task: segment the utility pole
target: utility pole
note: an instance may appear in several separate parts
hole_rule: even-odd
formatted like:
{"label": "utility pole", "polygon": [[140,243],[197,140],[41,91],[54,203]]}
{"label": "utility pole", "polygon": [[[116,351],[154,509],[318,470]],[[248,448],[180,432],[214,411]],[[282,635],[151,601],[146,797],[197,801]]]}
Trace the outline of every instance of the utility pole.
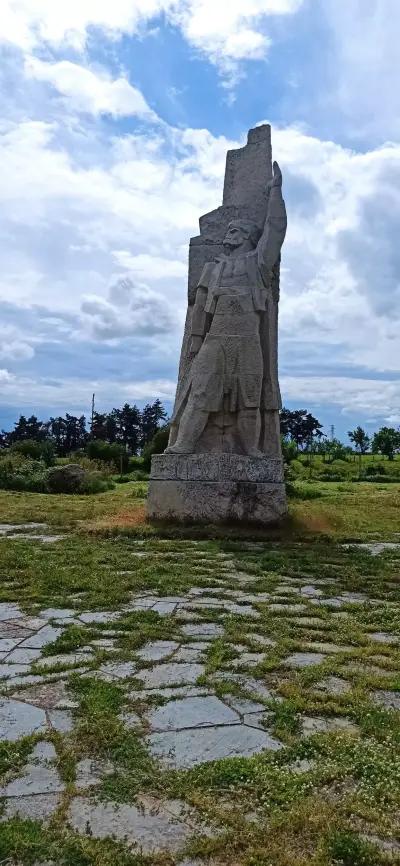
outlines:
{"label": "utility pole", "polygon": [[332,423],[330,430],[331,434],[331,442],[333,442],[335,435],[335,427]]}
{"label": "utility pole", "polygon": [[94,422],[95,402],[95,394],[94,392],[92,396],[91,411],[91,438],[93,438],[93,426]]}

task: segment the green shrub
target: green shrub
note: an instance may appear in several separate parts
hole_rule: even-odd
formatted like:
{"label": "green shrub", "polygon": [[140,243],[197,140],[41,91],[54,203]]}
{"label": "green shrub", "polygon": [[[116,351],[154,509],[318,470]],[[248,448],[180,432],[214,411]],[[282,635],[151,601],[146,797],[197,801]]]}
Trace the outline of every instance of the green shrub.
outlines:
{"label": "green shrub", "polygon": [[24,456],[23,454],[16,452],[12,453],[6,452],[7,456],[0,457],[0,488],[12,490],[32,492],[46,492],[47,470],[44,463]]}
{"label": "green shrub", "polygon": [[86,446],[86,452],[90,459],[104,463],[113,464],[116,470],[124,474],[128,472],[129,468],[130,458],[123,445],[116,443],[111,444],[105,441],[95,439],[88,442]]}
{"label": "green shrub", "polygon": [[151,442],[144,447],[142,455],[143,467],[147,472],[150,472],[151,464],[151,457],[156,454],[160,454],[164,452],[168,444],[170,429],[168,424],[157,432]]}
{"label": "green shrub", "polygon": [[133,498],[144,499],[147,497],[148,488],[148,484],[146,483],[136,483],[132,490],[132,496]]}
{"label": "green shrub", "polygon": [[13,454],[17,453],[37,461],[42,461],[48,467],[53,466],[55,463],[56,455],[54,442],[51,440],[40,441],[32,440],[23,440],[14,443],[10,448],[9,453]]}

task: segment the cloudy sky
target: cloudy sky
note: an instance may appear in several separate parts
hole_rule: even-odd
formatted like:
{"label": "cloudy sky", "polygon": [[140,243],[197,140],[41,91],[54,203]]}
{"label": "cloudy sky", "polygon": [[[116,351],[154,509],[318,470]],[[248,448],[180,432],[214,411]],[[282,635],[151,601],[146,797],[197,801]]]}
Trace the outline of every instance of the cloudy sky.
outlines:
{"label": "cloudy sky", "polygon": [[400,3],[396,0],[209,0],[2,0],[1,54],[0,289],[0,426],[9,427],[20,412],[47,416],[60,412],[88,413],[93,390],[100,411],[127,401],[143,403],[159,396],[170,409],[174,394],[186,299],[187,239],[198,231],[198,216],[220,205],[226,148],[243,145],[248,128],[264,121],[272,123],[274,154],[282,166],[289,224],[283,257],[280,321],[280,376],[285,405],[310,408],[327,427],[334,422],[338,435],[360,422],[371,430],[384,423],[400,424],[400,102],[398,46]]}

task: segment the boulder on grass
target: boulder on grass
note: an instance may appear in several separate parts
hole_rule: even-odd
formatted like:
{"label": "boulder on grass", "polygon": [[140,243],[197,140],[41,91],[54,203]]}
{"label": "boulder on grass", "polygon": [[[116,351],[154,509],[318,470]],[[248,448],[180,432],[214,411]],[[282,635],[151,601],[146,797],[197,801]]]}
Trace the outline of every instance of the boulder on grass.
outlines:
{"label": "boulder on grass", "polygon": [[52,468],[48,471],[47,482],[48,489],[52,493],[70,493],[68,494],[78,493],[82,490],[87,474],[83,468],[78,464],[68,464],[64,466],[57,466]]}

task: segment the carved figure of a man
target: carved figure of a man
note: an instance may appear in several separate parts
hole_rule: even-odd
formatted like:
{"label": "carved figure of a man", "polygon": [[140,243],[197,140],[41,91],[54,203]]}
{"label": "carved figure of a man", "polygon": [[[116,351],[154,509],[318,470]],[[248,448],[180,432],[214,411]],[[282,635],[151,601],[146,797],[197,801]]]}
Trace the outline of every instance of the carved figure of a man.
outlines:
{"label": "carved figure of a man", "polygon": [[265,442],[271,432],[262,428],[266,417],[273,418],[274,434],[279,437],[276,426],[280,401],[277,371],[277,298],[274,294],[274,272],[279,265],[280,253],[287,227],[286,209],[282,195],[282,174],[276,161],[269,187],[267,218],[262,232],[255,224],[240,220],[230,222],[224,242],[225,256],[205,265],[198,285],[192,319],[190,349],[193,359],[187,379],[175,406],[169,452],[187,454],[201,450],[199,443],[211,415],[225,412],[236,419],[236,451],[251,456],[262,456],[265,452]]}

